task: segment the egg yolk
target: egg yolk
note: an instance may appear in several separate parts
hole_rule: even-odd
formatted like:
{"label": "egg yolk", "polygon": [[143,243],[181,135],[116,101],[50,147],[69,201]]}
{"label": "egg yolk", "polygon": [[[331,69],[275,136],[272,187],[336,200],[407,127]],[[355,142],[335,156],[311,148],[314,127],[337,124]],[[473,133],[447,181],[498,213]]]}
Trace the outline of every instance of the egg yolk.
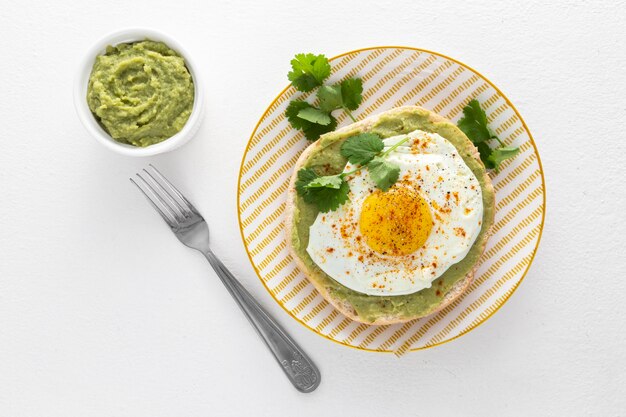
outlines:
{"label": "egg yolk", "polygon": [[363,203],[359,224],[361,232],[368,246],[375,251],[388,255],[406,255],[414,252],[424,245],[433,226],[431,214],[427,203],[418,192],[408,187],[396,186],[385,192],[378,190],[368,196]]}

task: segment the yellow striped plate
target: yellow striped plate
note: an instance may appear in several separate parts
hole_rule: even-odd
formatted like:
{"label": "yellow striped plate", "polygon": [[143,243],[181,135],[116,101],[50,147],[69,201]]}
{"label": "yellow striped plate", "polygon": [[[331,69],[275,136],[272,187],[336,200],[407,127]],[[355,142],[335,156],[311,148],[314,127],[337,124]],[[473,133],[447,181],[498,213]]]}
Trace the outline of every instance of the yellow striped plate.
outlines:
{"label": "yellow striped plate", "polygon": [[[349,76],[361,76],[364,82],[363,104],[353,113],[359,119],[398,106],[416,104],[426,107],[454,121],[459,119],[464,105],[472,98],[478,98],[488,114],[490,126],[506,144],[520,146],[521,152],[515,159],[506,162],[494,179],[497,202],[495,233],[491,238],[469,291],[438,314],[404,324],[381,326],[372,326],[358,323],[346,318],[325,301],[297,268],[287,251],[283,222],[287,187],[297,157],[308,144],[301,132],[291,128],[284,115],[286,107],[292,98],[313,98],[311,93],[303,94],[290,87],[285,88],[265,111],[251,136],[241,164],[238,188],[238,213],[242,237],[251,262],[259,277],[275,300],[295,319],[320,335],[342,344],[362,349],[400,354],[437,345],[458,337],[476,327],[501,307],[515,290],[529,269],[539,242],[544,221],[545,187],[539,155],[528,128],[515,108],[497,87],[476,71],[453,59],[434,52],[409,47],[373,47],[349,52],[333,58],[331,81],[337,81]],[[342,113],[338,118],[340,126],[350,123]]]}

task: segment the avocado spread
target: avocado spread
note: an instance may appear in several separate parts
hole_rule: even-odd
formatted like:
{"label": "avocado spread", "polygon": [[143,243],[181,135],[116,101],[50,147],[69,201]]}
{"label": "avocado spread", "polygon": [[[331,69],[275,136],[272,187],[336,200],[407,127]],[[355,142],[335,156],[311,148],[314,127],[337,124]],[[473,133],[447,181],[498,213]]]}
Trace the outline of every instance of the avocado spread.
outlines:
{"label": "avocado spread", "polygon": [[143,147],[158,143],[171,137],[182,129],[190,116],[194,101],[194,87],[192,78],[182,57],[164,43],[147,40],[133,43],[126,43],[107,47],[105,54],[97,57],[91,73],[88,85],[87,100],[90,109],[103,128],[118,142]]}
{"label": "avocado spread", "polygon": [[[449,290],[472,270],[481,255],[484,242],[488,237],[487,233],[493,221],[495,198],[493,189],[485,184],[486,172],[483,163],[473,157],[474,147],[464,134],[452,123],[432,120],[429,112],[416,108],[406,108],[389,115],[382,115],[367,131],[377,134],[382,138],[408,133],[418,129],[439,134],[455,146],[466,164],[472,171],[480,183],[483,199],[483,219],[480,233],[465,258],[452,266],[432,283],[431,287],[411,294],[391,296],[372,296],[352,290],[340,284],[322,271],[312,260],[306,250],[309,238],[309,230],[319,212],[314,205],[306,203],[298,194],[295,198],[292,234],[291,239],[294,250],[311,272],[311,278],[327,288],[331,296],[351,304],[362,319],[373,323],[377,318],[390,316],[411,317],[426,315],[435,309]],[[313,152],[306,161],[303,167],[312,168],[320,175],[332,175],[341,173],[348,161],[340,155],[340,146],[347,138],[366,131],[362,126],[351,129],[327,133],[320,138],[320,147]]]}

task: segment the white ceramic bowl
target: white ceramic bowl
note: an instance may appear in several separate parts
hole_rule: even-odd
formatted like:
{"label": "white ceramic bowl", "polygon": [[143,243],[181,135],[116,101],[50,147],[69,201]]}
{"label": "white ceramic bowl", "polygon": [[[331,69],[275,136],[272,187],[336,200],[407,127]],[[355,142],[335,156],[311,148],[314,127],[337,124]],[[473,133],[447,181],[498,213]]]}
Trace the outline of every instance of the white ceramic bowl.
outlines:
{"label": "white ceramic bowl", "polygon": [[[180,45],[177,41],[162,32],[150,29],[136,28],[131,28],[114,32],[100,39],[90,48],[80,64],[74,87],[74,104],[79,117],[83,125],[95,139],[109,149],[121,154],[131,156],[149,156],[171,151],[179,147],[191,139],[198,129],[200,125],[203,108],[203,92],[196,68],[190,56]],[[190,117],[182,130],[173,136],[159,143],[145,147],[137,147],[115,141],[99,124],[89,108],[87,101],[87,90],[89,77],[96,57],[104,53],[107,45],[115,45],[123,43],[146,40],[146,39],[163,42],[179,53],[184,59],[193,81],[195,91],[193,108]]]}

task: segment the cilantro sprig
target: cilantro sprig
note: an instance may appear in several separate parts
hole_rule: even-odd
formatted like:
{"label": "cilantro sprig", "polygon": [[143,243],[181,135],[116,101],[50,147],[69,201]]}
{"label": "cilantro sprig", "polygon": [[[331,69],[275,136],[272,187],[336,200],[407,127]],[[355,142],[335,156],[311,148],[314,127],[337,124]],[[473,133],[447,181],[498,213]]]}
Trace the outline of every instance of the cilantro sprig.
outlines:
{"label": "cilantro sprig", "polygon": [[349,200],[349,186],[347,180],[350,176],[364,169],[368,170],[370,177],[379,189],[386,191],[398,180],[400,169],[398,165],[388,160],[387,155],[408,140],[408,136],[400,140],[384,151],[384,143],[378,135],[370,133],[363,133],[349,138],[341,145],[340,154],[356,167],[353,170],[334,175],[320,176],[312,169],[304,168],[298,171],[298,178],[296,182],[296,190],[303,198],[305,202],[313,204],[322,212],[333,211]]}
{"label": "cilantro sprig", "polygon": [[[479,152],[481,160],[488,169],[494,169],[497,173],[502,162],[508,159],[515,157],[519,152],[519,148],[505,146],[503,142],[489,129],[486,114],[477,100],[473,99],[464,107],[463,112],[464,116],[460,119],[457,125],[475,145]],[[489,141],[496,140],[499,146],[493,149],[489,144]]]}
{"label": "cilantro sprig", "polygon": [[306,119],[306,113],[304,113],[304,117],[300,116],[300,113],[308,109],[316,109],[306,101],[298,100],[293,100],[288,106],[286,112],[286,116],[293,127],[303,131],[307,139],[313,141],[318,139],[320,135],[335,130],[337,123],[336,119],[330,114],[330,123],[326,124],[327,125],[312,122]]}
{"label": "cilantro sprig", "polygon": [[318,176],[315,171],[309,168],[304,168],[298,171],[298,178],[296,182],[296,189],[299,195],[302,196],[305,202],[315,204],[320,211],[325,212],[336,210],[339,206],[348,201],[349,186],[341,174],[334,176]]}
{"label": "cilantro sprig", "polygon": [[327,58],[323,55],[309,54],[297,54],[291,62],[292,69],[288,74],[288,78],[297,91],[309,92],[319,87],[316,93],[317,107],[302,100],[292,100],[286,109],[286,116],[291,125],[295,128],[303,131],[307,139],[312,141],[317,140],[319,136],[335,129],[337,124],[336,118],[332,115],[333,111],[341,109],[355,122],[357,122],[351,112],[357,109],[362,100],[363,85],[361,78],[348,78],[336,84],[328,85],[323,83],[330,75],[330,64]]}
{"label": "cilantro sprig", "polygon": [[379,153],[383,150],[384,144],[378,135],[370,133],[365,133],[348,138],[341,146],[341,154],[351,163],[357,165],[363,165],[369,162]]}
{"label": "cilantro sprig", "polygon": [[387,191],[398,179],[400,170],[398,165],[380,157],[375,157],[368,165],[368,169],[372,180],[376,183],[377,187],[383,191]]}
{"label": "cilantro sprig", "polygon": [[288,78],[298,91],[308,92],[321,85],[325,79],[329,77],[330,73],[330,65],[328,60],[323,54],[317,55],[306,53],[297,54],[291,61],[292,70],[288,74]]}
{"label": "cilantro sprig", "polygon": [[320,103],[320,110],[327,112],[331,112],[338,109],[343,109],[354,122],[357,122],[350,110],[356,110],[362,101],[362,95],[363,87],[361,78],[352,78],[344,80],[340,83],[332,85],[325,85],[321,86],[317,93],[317,97]]}

